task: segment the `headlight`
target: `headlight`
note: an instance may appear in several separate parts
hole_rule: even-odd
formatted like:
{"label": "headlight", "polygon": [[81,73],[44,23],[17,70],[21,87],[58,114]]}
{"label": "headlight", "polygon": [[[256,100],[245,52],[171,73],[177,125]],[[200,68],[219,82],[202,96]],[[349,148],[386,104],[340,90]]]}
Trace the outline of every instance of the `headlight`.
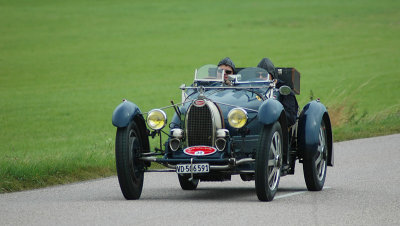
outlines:
{"label": "headlight", "polygon": [[240,108],[233,108],[228,114],[228,121],[230,125],[231,126],[235,128],[241,128],[246,124],[248,117],[247,118],[247,113],[244,109]]}
{"label": "headlight", "polygon": [[154,109],[149,112],[147,118],[147,123],[150,128],[154,130],[159,130],[161,129],[166,125],[167,121],[166,113],[163,111],[159,109]]}

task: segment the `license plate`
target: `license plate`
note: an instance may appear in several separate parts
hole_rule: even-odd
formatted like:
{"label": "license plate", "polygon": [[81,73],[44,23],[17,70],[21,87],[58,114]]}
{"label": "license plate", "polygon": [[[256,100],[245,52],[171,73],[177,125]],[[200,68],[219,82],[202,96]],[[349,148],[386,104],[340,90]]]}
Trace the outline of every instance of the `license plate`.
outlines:
{"label": "license plate", "polygon": [[179,174],[192,173],[196,174],[197,173],[208,173],[210,168],[208,163],[198,163],[196,164],[178,164],[176,167],[176,172]]}

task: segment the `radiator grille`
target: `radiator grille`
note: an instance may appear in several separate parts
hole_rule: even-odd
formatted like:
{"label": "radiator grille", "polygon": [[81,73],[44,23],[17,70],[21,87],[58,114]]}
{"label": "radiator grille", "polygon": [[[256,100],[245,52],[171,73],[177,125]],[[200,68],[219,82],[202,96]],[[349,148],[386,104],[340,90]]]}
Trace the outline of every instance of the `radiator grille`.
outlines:
{"label": "radiator grille", "polygon": [[205,105],[201,107],[197,107],[193,104],[188,113],[187,128],[188,146],[203,145],[212,146],[213,136],[213,128],[211,114],[209,107]]}

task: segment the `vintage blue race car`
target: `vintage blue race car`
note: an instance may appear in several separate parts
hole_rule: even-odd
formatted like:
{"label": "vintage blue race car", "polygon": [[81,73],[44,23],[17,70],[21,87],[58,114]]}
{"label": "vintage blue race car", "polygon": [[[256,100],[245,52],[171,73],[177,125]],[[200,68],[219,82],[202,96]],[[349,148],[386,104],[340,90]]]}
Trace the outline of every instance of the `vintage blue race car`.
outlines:
{"label": "vintage blue race car", "polygon": [[[260,201],[272,201],[277,191],[280,177],[289,174],[294,174],[296,160],[303,164],[304,177],[308,190],[317,191],[322,189],[325,182],[327,166],[333,166],[332,128],[327,108],[318,100],[310,101],[298,115],[294,125],[289,126],[280,97],[300,92],[300,75],[295,68],[276,68],[277,79],[287,84],[276,88],[276,80],[270,80],[267,71],[261,68],[239,68],[237,73],[229,77],[229,86],[224,81],[224,72],[214,65],[206,65],[196,70],[194,82],[191,86],[181,85],[182,102],[142,113],[138,106],[126,99],[113,111],[112,124],[117,127],[115,151],[117,172],[120,186],[124,197],[129,200],[140,198],[143,186],[144,172],[148,171],[153,161],[173,170],[163,170],[176,172],[182,189],[187,190],[196,190],[199,181],[223,181],[230,180],[232,175],[239,175],[243,181],[255,180],[255,190]],[[170,123],[167,122],[166,108],[173,108],[175,112]],[[151,149],[149,138],[160,140],[160,146]]]}

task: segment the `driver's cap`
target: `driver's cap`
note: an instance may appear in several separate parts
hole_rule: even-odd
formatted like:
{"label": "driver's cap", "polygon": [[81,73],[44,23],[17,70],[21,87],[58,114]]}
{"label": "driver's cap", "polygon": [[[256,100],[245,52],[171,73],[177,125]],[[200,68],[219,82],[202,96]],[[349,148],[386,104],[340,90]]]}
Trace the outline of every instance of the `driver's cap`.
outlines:
{"label": "driver's cap", "polygon": [[218,66],[222,65],[226,65],[231,67],[234,72],[235,72],[235,65],[232,60],[228,57],[227,57],[223,59],[218,63]]}

